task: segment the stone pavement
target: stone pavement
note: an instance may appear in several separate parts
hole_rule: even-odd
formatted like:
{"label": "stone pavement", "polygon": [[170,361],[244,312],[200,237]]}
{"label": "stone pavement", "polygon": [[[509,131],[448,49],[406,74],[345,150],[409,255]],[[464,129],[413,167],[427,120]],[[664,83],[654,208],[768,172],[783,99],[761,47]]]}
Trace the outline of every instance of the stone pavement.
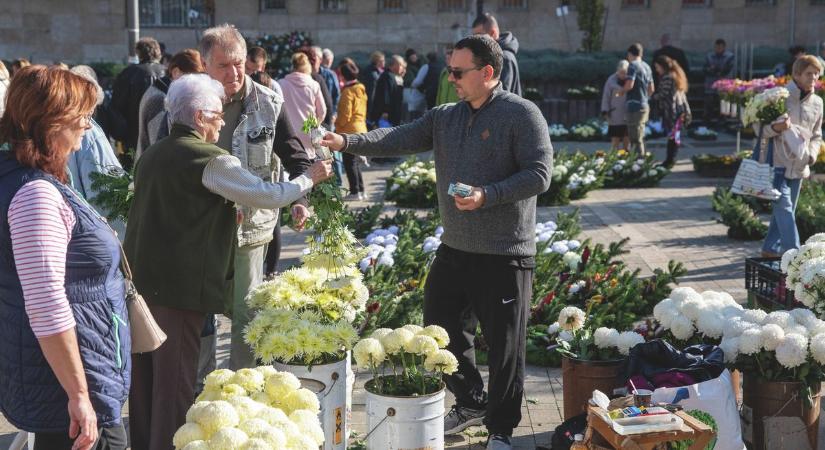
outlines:
{"label": "stone pavement", "polygon": [[[744,299],[744,258],[759,254],[759,242],[734,241],[725,236],[726,227],[716,222],[717,215],[710,208],[710,195],[717,184],[729,184],[730,180],[701,178],[693,173],[689,157],[697,153],[727,154],[735,150],[735,142],[730,136],[720,135],[720,142],[686,142],[680,154],[680,159],[672,174],[665,178],[659,188],[639,189],[598,190],[566,207],[538,209],[539,220],[553,220],[558,211],[580,208],[585,236],[600,244],[630,238],[624,258],[632,268],[640,268],[642,275],[650,275],[654,269],[666,267],[668,260],[673,259],[683,262],[688,270],[682,284],[700,289],[726,290],[739,299]],[[553,430],[562,420],[561,369],[553,368],[528,367],[525,398],[522,407],[522,423],[515,433],[514,445],[519,449],[549,448]],[[383,194],[383,181],[393,165],[375,165],[365,170],[365,179],[371,202],[380,201]],[[447,448],[480,449],[486,439],[486,431],[481,427],[474,427],[459,435],[447,437]],[[304,244],[303,236],[285,228],[281,269],[296,263]],[[359,373],[354,396],[353,428],[361,437],[366,433],[363,384],[368,377]],[[218,357],[221,366],[226,366],[228,355],[228,322],[223,318],[219,331]],[[606,148],[604,143],[554,143],[556,150],[579,149],[588,152]],[[7,447],[13,437],[14,428],[0,418],[0,449]],[[649,149],[663,160],[664,142],[660,140],[650,142]],[[365,206],[366,202],[355,202],[352,206]],[[452,406],[452,398],[447,398],[446,407]]]}

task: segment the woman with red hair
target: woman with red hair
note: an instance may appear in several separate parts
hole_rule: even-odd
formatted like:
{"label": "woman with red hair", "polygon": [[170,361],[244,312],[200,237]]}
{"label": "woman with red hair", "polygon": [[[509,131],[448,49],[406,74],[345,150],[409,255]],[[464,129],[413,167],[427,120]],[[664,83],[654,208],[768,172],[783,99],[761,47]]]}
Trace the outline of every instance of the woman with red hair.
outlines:
{"label": "woman with red hair", "polygon": [[130,388],[130,337],[123,276],[120,271],[121,252],[118,240],[107,224],[67,185],[67,162],[71,152],[77,150],[90,123],[97,96],[95,84],[80,76],[57,67],[29,66],[16,72],[9,87],[7,107],[0,121],[0,143],[8,144],[9,151],[0,152],[0,322],[0,411],[16,428],[35,433],[35,449],[126,449],[126,436],[120,414]]}

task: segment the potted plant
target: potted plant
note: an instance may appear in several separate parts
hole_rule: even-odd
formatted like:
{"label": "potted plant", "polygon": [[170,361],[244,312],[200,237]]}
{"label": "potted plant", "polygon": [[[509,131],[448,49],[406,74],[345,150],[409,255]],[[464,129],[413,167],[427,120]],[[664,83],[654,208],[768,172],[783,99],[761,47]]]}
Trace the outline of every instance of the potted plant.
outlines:
{"label": "potted plant", "polygon": [[593,306],[601,302],[601,296],[595,296],[588,301],[586,312],[574,306],[565,307],[560,311],[557,325],[562,331],[559,336],[556,350],[562,354],[564,420],[580,414],[584,411],[593,391],[597,389],[610,395],[615,388],[621,387],[624,383],[620,378],[624,359],[632,347],[645,340],[641,335],[632,331],[620,332],[613,328],[601,327],[594,330],[591,324],[594,320],[589,316]]}
{"label": "potted plant", "polygon": [[368,431],[367,448],[375,449],[398,448],[444,448],[443,414],[444,410],[445,385],[442,379],[443,375],[454,373],[459,365],[455,356],[445,348],[449,343],[449,336],[443,328],[432,325],[425,328],[414,325],[406,325],[395,330],[384,328],[376,330],[369,338],[362,339],[354,346],[353,353],[357,366],[371,371],[374,377],[364,385],[367,392],[366,405]]}

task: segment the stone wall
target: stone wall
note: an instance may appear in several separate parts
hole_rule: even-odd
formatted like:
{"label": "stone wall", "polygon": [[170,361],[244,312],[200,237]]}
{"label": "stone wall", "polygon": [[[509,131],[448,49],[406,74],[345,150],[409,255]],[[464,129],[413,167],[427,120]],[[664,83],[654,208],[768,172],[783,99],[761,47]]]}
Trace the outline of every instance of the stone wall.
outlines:
{"label": "stone wall", "polygon": [[[282,33],[293,30],[308,30],[318,43],[339,53],[380,49],[398,53],[411,46],[423,53],[455,41],[469,31],[474,2],[468,0],[464,12],[438,12],[437,0],[406,0],[406,12],[378,12],[380,0],[350,0],[345,13],[319,13],[317,0],[287,0],[287,12],[260,12],[258,0],[215,0],[215,23],[232,22],[248,36]],[[657,48],[660,34],[669,31],[675,44],[689,50],[709,50],[715,37],[723,37],[732,45],[737,42],[779,47],[789,46],[790,41],[790,4],[795,0],[776,0],[776,5],[746,5],[746,0],[711,0],[712,6],[683,7],[681,0],[649,0],[649,8],[622,7],[622,0],[606,0],[608,10],[605,28],[605,49],[617,50],[637,40],[649,48]],[[0,58],[10,59],[26,57],[38,62],[125,61],[127,40],[125,28],[125,0],[1,0],[0,5]],[[485,9],[496,13],[503,30],[512,30],[524,49],[554,48],[568,50],[577,49],[581,40],[574,11],[563,21],[555,15],[556,0],[527,0],[528,10],[498,10],[499,0],[485,0]],[[821,27],[825,21],[825,5],[818,5],[810,0],[796,0],[795,42],[812,46],[825,37]],[[140,35],[154,37],[166,43],[170,52],[197,45],[200,29],[144,27]]]}

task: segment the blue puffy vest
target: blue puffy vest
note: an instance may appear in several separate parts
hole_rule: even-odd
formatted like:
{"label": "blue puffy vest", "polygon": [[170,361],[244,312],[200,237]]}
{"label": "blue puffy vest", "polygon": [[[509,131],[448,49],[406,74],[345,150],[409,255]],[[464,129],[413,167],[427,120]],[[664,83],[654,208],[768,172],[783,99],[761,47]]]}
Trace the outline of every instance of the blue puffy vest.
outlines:
{"label": "blue puffy vest", "polygon": [[35,179],[46,179],[59,190],[73,210],[77,221],[67,250],[65,288],[76,323],[76,332],[91,402],[97,415],[98,426],[106,427],[121,423],[121,410],[129,394],[131,365],[130,354],[130,338],[123,277],[119,268],[120,260],[119,244],[110,229],[91,208],[65,185],[42,171],[21,166],[9,152],[0,151],[0,412],[17,428],[31,432],[60,432],[68,430],[70,421],[67,409],[68,398],[45,358],[31,328],[24,306],[24,299],[13,256],[8,217],[9,205],[15,194],[24,184]]}

